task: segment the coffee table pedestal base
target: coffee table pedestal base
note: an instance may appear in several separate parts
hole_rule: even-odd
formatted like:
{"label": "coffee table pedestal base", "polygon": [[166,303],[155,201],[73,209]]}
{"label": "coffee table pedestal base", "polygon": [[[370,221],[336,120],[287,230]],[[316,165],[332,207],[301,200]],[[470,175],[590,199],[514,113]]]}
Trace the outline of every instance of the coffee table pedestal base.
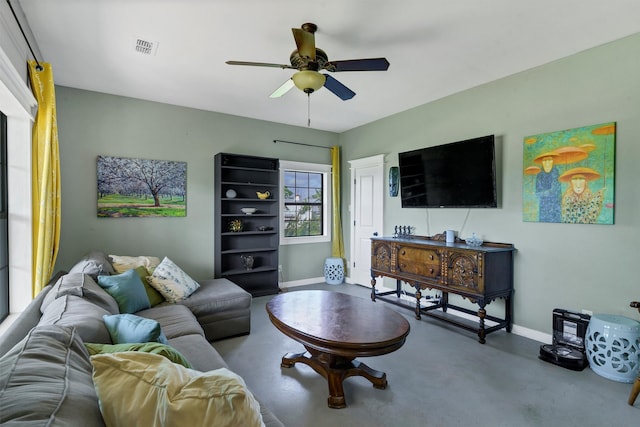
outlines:
{"label": "coffee table pedestal base", "polygon": [[342,408],[346,407],[346,403],[343,388],[343,380],[352,376],[361,376],[366,378],[373,384],[374,388],[385,389],[387,385],[386,374],[371,368],[365,364],[356,360],[352,357],[339,356],[321,352],[305,346],[308,352],[296,353],[287,353],[282,357],[281,367],[285,368],[289,368],[293,367],[295,363],[302,363],[308,365],[327,380],[329,387],[328,407],[333,408]]}

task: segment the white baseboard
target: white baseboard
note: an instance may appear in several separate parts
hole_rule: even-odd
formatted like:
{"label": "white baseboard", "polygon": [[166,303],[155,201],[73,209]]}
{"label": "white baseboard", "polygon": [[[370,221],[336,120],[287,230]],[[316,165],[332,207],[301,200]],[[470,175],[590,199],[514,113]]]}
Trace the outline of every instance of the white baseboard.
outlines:
{"label": "white baseboard", "polygon": [[309,285],[321,283],[325,282],[325,281],[324,277],[315,277],[317,278],[312,278],[293,281],[281,282],[279,283],[279,287],[282,288],[287,288],[299,286]]}
{"label": "white baseboard", "polygon": [[540,342],[544,344],[548,344],[552,343],[552,335],[531,329],[520,326],[514,324],[512,328],[512,333],[521,336]]}

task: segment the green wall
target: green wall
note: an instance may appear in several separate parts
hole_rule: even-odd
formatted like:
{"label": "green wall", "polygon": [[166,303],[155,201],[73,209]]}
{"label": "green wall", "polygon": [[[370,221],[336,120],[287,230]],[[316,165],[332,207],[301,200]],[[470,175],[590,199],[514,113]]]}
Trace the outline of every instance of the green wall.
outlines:
{"label": "green wall", "polygon": [[[329,151],[273,142],[278,139],[328,146],[337,144],[338,135],[333,133],[144,101],[57,86],[56,94],[62,176],[62,227],[60,249],[56,269],[67,269],[86,252],[96,249],[119,255],[137,255],[168,256],[197,279],[213,277],[214,155],[219,152],[258,155],[296,161],[308,161],[311,153],[316,163],[330,164]],[[96,160],[98,155],[181,161],[187,162],[187,216],[183,218],[96,218]],[[290,245],[282,247],[280,258],[285,282],[321,276],[324,258],[331,255],[330,243],[311,245]]]}
{"label": "green wall", "polygon": [[[640,34],[606,45],[421,106],[341,134],[340,142],[345,160],[385,153],[385,173],[398,162],[398,152],[490,134],[497,136],[497,155],[499,209],[402,209],[399,198],[385,197],[384,217],[386,234],[391,235],[395,224],[410,224],[416,227],[417,234],[432,235],[450,229],[461,231],[463,238],[475,232],[486,240],[513,243],[517,249],[515,257],[515,323],[520,326],[549,333],[551,329],[551,312],[555,307],[621,314],[638,319],[637,312],[629,308],[629,302],[640,297],[640,287],[633,266],[637,260],[640,237],[640,197],[638,173],[640,152]],[[522,222],[523,138],[530,135],[602,123],[617,121],[615,211],[615,225],[552,224]],[[343,185],[344,199],[349,200],[350,185]],[[489,312],[503,306],[498,302],[487,307]],[[345,235],[349,235],[349,221],[345,221]]]}
{"label": "green wall", "polygon": [[[329,152],[271,142],[274,138],[329,146],[338,143],[342,146],[342,177],[349,177],[348,161],[385,153],[385,172],[397,162],[397,152],[489,134],[497,135],[499,200],[498,209],[401,209],[399,198],[385,197],[385,234],[391,234],[394,224],[412,224],[419,234],[431,235],[451,228],[466,236],[475,231],[486,240],[515,243],[515,322],[518,327],[550,333],[552,308],[583,309],[638,317],[627,305],[640,297],[637,275],[633,274],[640,240],[640,195],[636,170],[640,155],[640,34],[445,98],[337,135],[330,133],[67,88],[57,87],[58,118],[62,164],[63,226],[58,268],[66,268],[85,252],[95,248],[118,254],[169,256],[199,279],[213,274],[213,155],[218,152],[242,153],[329,164]],[[523,136],[607,122],[617,121],[615,225],[574,225],[522,222]],[[96,219],[95,164],[97,155],[188,161],[187,217],[179,219]],[[331,253],[329,244],[282,247],[281,257],[286,282],[322,276],[322,260]],[[349,257],[349,179],[343,179],[343,222],[346,250]],[[502,307],[500,300],[487,307],[490,314]]]}

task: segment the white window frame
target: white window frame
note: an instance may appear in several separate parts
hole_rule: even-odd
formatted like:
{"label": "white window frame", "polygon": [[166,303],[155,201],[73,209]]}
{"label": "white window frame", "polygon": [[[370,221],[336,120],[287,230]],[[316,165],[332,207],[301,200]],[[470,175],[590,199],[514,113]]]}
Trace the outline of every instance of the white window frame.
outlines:
{"label": "white window frame", "polygon": [[[331,238],[330,232],[332,222],[331,195],[331,181],[332,165],[280,160],[279,164],[280,178],[280,241],[281,245],[330,242]],[[285,171],[291,171],[321,173],[323,177],[323,213],[323,228],[322,235],[316,236],[285,237],[285,217],[284,213],[285,209],[284,190],[285,185],[284,178]]]}

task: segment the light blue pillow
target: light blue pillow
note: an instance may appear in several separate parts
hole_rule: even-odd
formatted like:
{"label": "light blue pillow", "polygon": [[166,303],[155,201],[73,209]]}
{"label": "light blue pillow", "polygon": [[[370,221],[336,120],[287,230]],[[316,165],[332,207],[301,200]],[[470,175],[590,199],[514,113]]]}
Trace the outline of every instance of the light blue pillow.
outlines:
{"label": "light blue pillow", "polygon": [[131,314],[121,314],[117,315],[103,315],[104,322],[114,344],[131,343],[158,342],[164,344],[168,344],[167,339],[162,331],[159,323],[155,320],[142,317]]}
{"label": "light blue pillow", "polygon": [[119,307],[120,313],[134,313],[145,309],[150,308],[150,302],[139,274],[133,269],[120,274],[107,276],[105,275],[98,276],[98,284],[115,299]]}

